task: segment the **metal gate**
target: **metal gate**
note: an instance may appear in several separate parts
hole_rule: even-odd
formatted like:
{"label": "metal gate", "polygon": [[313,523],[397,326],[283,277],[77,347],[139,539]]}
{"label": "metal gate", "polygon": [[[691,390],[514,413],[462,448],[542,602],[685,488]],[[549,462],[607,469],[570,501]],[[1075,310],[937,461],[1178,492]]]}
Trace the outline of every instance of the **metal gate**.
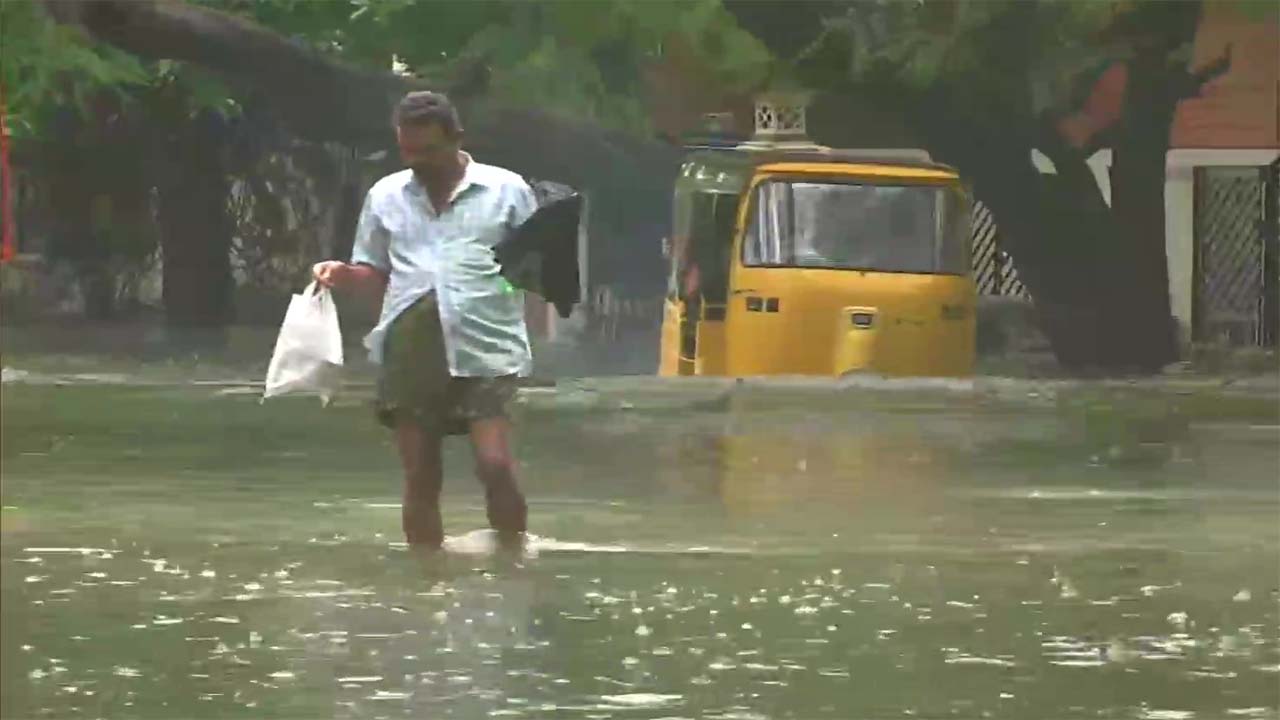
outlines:
{"label": "metal gate", "polygon": [[1262,345],[1269,339],[1264,322],[1267,248],[1267,169],[1255,167],[1202,167],[1195,170],[1195,271],[1193,335],[1198,342],[1222,342],[1233,345]]}
{"label": "metal gate", "polygon": [[1001,249],[998,228],[991,212],[981,201],[975,201],[972,207],[972,253],[971,257],[975,281],[979,294],[1029,299],[1029,294],[1019,279],[1011,258]]}

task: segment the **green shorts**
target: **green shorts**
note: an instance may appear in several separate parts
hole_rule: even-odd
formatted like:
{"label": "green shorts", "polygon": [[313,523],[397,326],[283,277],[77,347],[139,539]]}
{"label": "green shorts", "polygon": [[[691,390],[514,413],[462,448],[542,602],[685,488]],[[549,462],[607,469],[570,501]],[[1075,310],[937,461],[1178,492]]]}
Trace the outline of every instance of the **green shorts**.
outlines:
{"label": "green shorts", "polygon": [[429,293],[397,317],[392,323],[384,339],[383,361],[377,387],[376,414],[380,423],[392,429],[408,419],[431,433],[441,435],[466,435],[472,421],[506,416],[506,405],[515,395],[517,384],[516,376],[492,377],[453,377],[450,373],[435,293]]}

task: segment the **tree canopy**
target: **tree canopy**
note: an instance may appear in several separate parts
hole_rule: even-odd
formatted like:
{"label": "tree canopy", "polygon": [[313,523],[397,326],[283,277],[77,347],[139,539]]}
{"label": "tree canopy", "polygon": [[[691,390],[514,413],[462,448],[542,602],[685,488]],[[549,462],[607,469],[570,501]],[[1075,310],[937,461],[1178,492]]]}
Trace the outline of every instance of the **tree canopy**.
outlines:
{"label": "tree canopy", "polygon": [[[191,82],[201,103],[231,109],[256,92],[277,95],[266,102],[288,103],[288,89],[271,81],[271,69],[251,65],[272,59],[304,74],[294,78],[299,96],[317,82],[332,82],[338,64],[360,80],[368,92],[345,100],[354,104],[414,82],[459,94],[582,120],[642,137],[650,132],[644,68],[662,57],[666,43],[684,41],[695,51],[696,61],[729,90],[750,91],[767,77],[773,58],[758,40],[739,28],[717,0],[601,0],[583,3],[548,0],[437,0],[426,4],[404,0],[191,0],[187,3],[115,2],[76,3],[63,0],[15,0],[2,4],[5,61],[1,77],[8,94],[9,114],[21,137],[35,135],[42,115],[50,106],[83,105],[92,91],[153,83],[198,66],[221,75],[231,86],[218,85],[208,73]],[[323,131],[301,125],[302,134],[324,132],[340,139],[367,141],[365,128],[331,128]],[[228,42],[255,39],[252,47],[229,47]],[[231,50],[247,50],[237,63]],[[400,69],[401,80],[393,79],[393,64]]]}
{"label": "tree canopy", "polygon": [[[686,68],[705,74],[721,98],[782,86],[804,87],[836,109],[817,140],[855,147],[866,142],[861,125],[844,121],[850,108],[879,108],[936,157],[959,167],[994,213],[1022,274],[1035,295],[1056,350],[1074,363],[1152,368],[1172,358],[1172,343],[1164,330],[1134,343],[1129,326],[1166,327],[1168,301],[1163,259],[1162,164],[1175,106],[1229,66],[1230,55],[1199,69],[1187,67],[1201,3],[1047,0],[670,0],[569,2],[561,0],[332,0],[97,0],[42,0],[47,18],[31,0],[5,1],[3,78],[18,130],[38,136],[48,109],[133,87],[181,83],[191,111],[263,109],[299,138],[375,150],[390,145],[386,109],[408,87],[444,88],[459,100],[473,148],[482,156],[523,173],[588,189],[613,223],[614,243],[650,242],[665,227],[671,180],[681,150],[652,138],[653,103],[664,93],[649,72],[681,50]],[[1083,163],[1088,154],[1104,144],[1115,151],[1114,207],[1108,207]],[[1105,74],[1118,92],[1106,100],[1101,122],[1071,125],[1073,114],[1096,111],[1097,80]],[[1053,157],[1059,174],[1043,177],[1031,164],[1032,148]],[[1276,10],[1263,0],[1223,0],[1258,18]]]}

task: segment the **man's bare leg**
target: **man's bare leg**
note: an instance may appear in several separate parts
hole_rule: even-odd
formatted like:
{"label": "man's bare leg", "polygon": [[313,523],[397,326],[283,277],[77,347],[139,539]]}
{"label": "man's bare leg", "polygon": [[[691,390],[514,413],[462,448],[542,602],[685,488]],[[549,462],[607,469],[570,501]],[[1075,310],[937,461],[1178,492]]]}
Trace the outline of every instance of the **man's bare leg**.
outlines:
{"label": "man's bare leg", "polygon": [[402,505],[402,525],[407,543],[413,546],[435,549],[441,546],[443,539],[443,525],[440,507],[442,478],[441,437],[425,431],[417,424],[409,420],[400,420],[396,428],[396,439],[404,473],[404,489]]}
{"label": "man's bare leg", "polygon": [[475,458],[477,476],[485,490],[487,513],[490,526],[498,532],[500,542],[508,546],[518,546],[527,527],[527,507],[525,499],[517,485],[515,477],[515,464],[510,447],[510,421],[503,416],[472,421],[470,425],[470,436]]}

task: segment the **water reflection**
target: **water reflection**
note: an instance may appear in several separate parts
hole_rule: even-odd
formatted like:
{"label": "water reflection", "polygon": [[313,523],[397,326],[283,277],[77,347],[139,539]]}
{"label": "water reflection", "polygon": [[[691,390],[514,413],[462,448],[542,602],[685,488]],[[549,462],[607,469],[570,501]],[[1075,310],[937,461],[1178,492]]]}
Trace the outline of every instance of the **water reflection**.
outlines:
{"label": "water reflection", "polygon": [[[7,389],[1,598],[4,717],[781,717],[978,716],[1274,717],[1280,704],[1280,535],[1274,469],[1280,452],[1257,432],[1198,431],[1201,415],[1135,430],[1124,421],[1125,398],[1037,398],[1012,402],[947,389],[863,395],[778,392],[727,394],[694,408],[629,397],[610,406],[576,397],[524,407],[523,457],[537,531],[523,556],[495,554],[464,462],[446,484],[450,536],[443,554],[419,557],[397,542],[395,472],[377,434],[361,435],[362,407],[319,414],[300,405],[264,409],[236,396],[122,388],[76,389],[71,397],[49,388]],[[223,424],[237,427],[237,453],[215,453],[184,436],[149,430],[176,408],[184,415],[184,433],[217,438]],[[1157,442],[1168,450],[1137,461],[1094,462],[1099,446]],[[53,429],[73,439],[51,455],[24,455]]]}

